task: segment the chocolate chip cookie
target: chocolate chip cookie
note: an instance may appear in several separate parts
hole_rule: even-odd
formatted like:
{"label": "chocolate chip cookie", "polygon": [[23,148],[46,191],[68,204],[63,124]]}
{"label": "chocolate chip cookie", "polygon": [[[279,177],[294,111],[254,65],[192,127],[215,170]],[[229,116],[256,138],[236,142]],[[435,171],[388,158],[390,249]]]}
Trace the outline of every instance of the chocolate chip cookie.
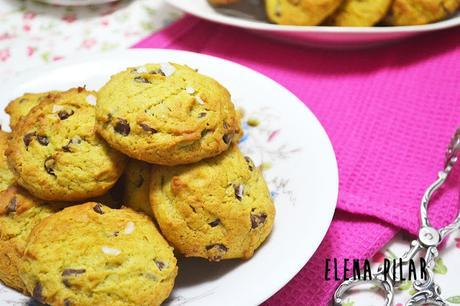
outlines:
{"label": "chocolate chip cookie", "polygon": [[0,280],[6,285],[22,292],[26,292],[26,288],[19,274],[19,269],[28,236],[32,230],[40,221],[49,216],[58,210],[58,205],[45,205],[42,201],[35,198],[19,186],[13,185],[0,193]]}
{"label": "chocolate chip cookie", "polygon": [[135,68],[130,68],[113,76],[109,82],[98,92],[98,99],[96,108],[98,133],[114,148],[133,158],[151,163],[171,166],[196,162],[222,153],[233,143],[238,141],[240,134],[239,118],[228,91],[216,81],[197,72],[189,67],[165,62],[164,64],[149,64]]}
{"label": "chocolate chip cookie", "polygon": [[124,175],[124,183],[123,204],[137,211],[140,211],[145,213],[151,217],[153,217],[153,213],[150,205],[149,198],[150,177],[151,169],[151,165],[141,161],[130,159],[127,164]]}
{"label": "chocolate chip cookie", "polygon": [[95,92],[88,91],[83,88],[75,88],[42,102],[31,110],[15,127],[6,153],[9,164],[18,178],[18,183],[38,198],[53,201],[75,201],[99,196],[106,193],[116,182],[123,170],[126,158],[118,152],[110,148],[95,132],[95,113],[94,106],[96,98]]}
{"label": "chocolate chip cookie", "polygon": [[6,150],[8,145],[8,140],[10,136],[10,134],[6,132],[0,130],[0,191],[2,191],[6,189],[16,181],[15,175],[9,167],[7,161],[7,159],[5,153]]}
{"label": "chocolate chip cookie", "polygon": [[29,238],[24,255],[21,270],[21,276],[28,290],[37,301],[52,305],[75,305],[82,306],[105,305],[121,306],[138,305],[159,305],[166,299],[172,290],[177,272],[176,260],[170,247],[147,216],[127,208],[116,210],[93,202],[67,208],[47,218],[34,228]]}
{"label": "chocolate chip cookie", "polygon": [[202,257],[212,261],[235,258],[250,258],[256,250],[268,236],[271,231],[275,215],[275,208],[265,181],[260,171],[249,158],[242,155],[237,146],[232,146],[229,150],[219,156],[190,165],[172,167],[152,166],[150,200],[155,217],[165,238],[172,243],[175,248],[186,256]]}
{"label": "chocolate chip cookie", "polygon": [[410,25],[418,25],[432,23],[447,18],[456,12],[460,6],[460,0],[394,0],[391,7],[389,15],[385,20],[385,23],[389,25],[399,26]]}
{"label": "chocolate chip cookie", "polygon": [[24,116],[28,114],[31,109],[46,99],[52,99],[56,95],[60,94],[62,92],[54,91],[39,93],[27,93],[16,99],[10,102],[6,108],[5,107],[5,111],[10,117],[10,125],[11,129],[14,129],[18,122],[21,121]]}
{"label": "chocolate chip cookie", "polygon": [[311,26],[320,24],[323,20],[334,12],[338,8],[342,1],[343,0],[265,0],[265,7],[268,19],[274,23],[284,25],[296,25]]}
{"label": "chocolate chip cookie", "polygon": [[382,20],[386,15],[392,3],[392,0],[344,0],[343,2],[330,18],[327,19],[327,24],[337,26],[373,26]]}

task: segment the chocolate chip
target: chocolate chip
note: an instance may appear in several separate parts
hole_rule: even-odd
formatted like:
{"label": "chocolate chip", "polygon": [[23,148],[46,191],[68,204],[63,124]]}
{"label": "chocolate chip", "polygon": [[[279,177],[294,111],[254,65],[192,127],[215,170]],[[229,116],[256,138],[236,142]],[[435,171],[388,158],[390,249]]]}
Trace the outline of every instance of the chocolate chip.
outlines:
{"label": "chocolate chip", "polygon": [[33,290],[32,297],[36,300],[40,302],[44,301],[43,300],[42,291],[43,290],[42,285],[38,282],[37,282]]}
{"label": "chocolate chip", "polygon": [[61,275],[64,277],[69,276],[77,276],[85,273],[87,271],[84,269],[64,269]]}
{"label": "chocolate chip", "polygon": [[161,272],[165,267],[166,266],[164,262],[158,260],[154,260],[156,265]]}
{"label": "chocolate chip", "polygon": [[85,88],[86,86],[82,87],[78,87],[77,89],[78,93],[80,93],[85,90]]}
{"label": "chocolate chip", "polygon": [[72,304],[70,300],[68,299],[64,299],[63,304],[65,306],[72,306]]}
{"label": "chocolate chip", "polygon": [[136,187],[139,188],[143,185],[144,181],[144,177],[141,175],[139,175],[139,179],[136,184]]}
{"label": "chocolate chip", "polygon": [[17,204],[17,199],[15,195],[9,202],[7,208],[7,214],[14,212],[16,212]]}
{"label": "chocolate chip", "polygon": [[62,147],[63,151],[66,152],[72,152],[71,147],[71,145],[80,144],[82,140],[81,141],[80,137],[76,136],[77,137],[74,137],[70,140],[69,140],[68,144]]}
{"label": "chocolate chip", "polygon": [[246,161],[248,165],[250,171],[253,171],[255,167],[255,166],[251,158],[247,156],[244,157],[244,158]]}
{"label": "chocolate chip", "polygon": [[223,127],[224,129],[228,129],[228,124],[225,122],[223,122]]}
{"label": "chocolate chip", "polygon": [[225,245],[221,244],[212,244],[210,245],[209,245],[205,247],[207,251],[208,251],[215,248],[216,249],[223,252],[227,252],[228,250],[228,249]]}
{"label": "chocolate chip", "polygon": [[74,114],[74,111],[73,110],[69,110],[71,111],[69,112],[65,110],[63,110],[58,112],[58,118],[59,116],[60,120],[64,120],[68,118]]}
{"label": "chocolate chip", "polygon": [[215,227],[219,225],[220,223],[220,219],[217,219],[213,221],[209,223],[208,223],[211,227]]}
{"label": "chocolate chip", "polygon": [[158,70],[151,71],[150,74],[156,75],[154,74],[159,74],[163,76],[166,76],[162,70],[160,69],[156,69]]}
{"label": "chocolate chip", "polygon": [[244,186],[241,184],[233,184],[234,191],[235,193],[235,197],[240,201],[242,200],[244,193]]}
{"label": "chocolate chip", "polygon": [[56,176],[54,171],[54,167],[56,163],[55,159],[53,157],[49,157],[45,160],[44,165],[44,167],[47,173],[53,176]]}
{"label": "chocolate chip", "polygon": [[201,112],[198,114],[198,118],[202,118],[206,116],[208,114],[205,112]]}
{"label": "chocolate chip", "polygon": [[209,131],[206,129],[205,129],[201,131],[201,136],[202,138],[206,136],[207,135]]}
{"label": "chocolate chip", "polygon": [[120,134],[124,136],[128,136],[130,133],[130,127],[128,121],[124,119],[120,118],[118,118],[114,128],[115,131]]}
{"label": "chocolate chip", "polygon": [[153,134],[158,132],[157,131],[157,130],[153,128],[146,124],[142,123],[140,125],[143,130]]}
{"label": "chocolate chip", "polygon": [[46,146],[49,144],[49,140],[48,140],[47,136],[38,135],[36,136],[37,140],[41,145]]}
{"label": "chocolate chip", "polygon": [[115,231],[113,234],[114,237],[118,237],[119,235],[119,231]]}
{"label": "chocolate chip", "polygon": [[261,225],[265,223],[267,216],[265,213],[261,213],[259,214],[251,214],[250,218],[251,220],[251,225],[252,229],[255,229]]}
{"label": "chocolate chip", "polygon": [[94,211],[99,214],[103,215],[104,213],[104,211],[102,209],[102,205],[99,203],[97,203],[93,208]]}
{"label": "chocolate chip", "polygon": [[233,132],[232,134],[226,134],[223,136],[223,140],[225,144],[230,144],[232,140],[234,135],[233,136]]}
{"label": "chocolate chip", "polygon": [[151,84],[151,82],[147,79],[143,77],[139,76],[137,76],[133,79],[137,82],[142,83],[146,83]]}
{"label": "chocolate chip", "polygon": [[28,147],[32,141],[36,134],[34,131],[33,133],[29,133],[24,136],[23,141],[26,147]]}

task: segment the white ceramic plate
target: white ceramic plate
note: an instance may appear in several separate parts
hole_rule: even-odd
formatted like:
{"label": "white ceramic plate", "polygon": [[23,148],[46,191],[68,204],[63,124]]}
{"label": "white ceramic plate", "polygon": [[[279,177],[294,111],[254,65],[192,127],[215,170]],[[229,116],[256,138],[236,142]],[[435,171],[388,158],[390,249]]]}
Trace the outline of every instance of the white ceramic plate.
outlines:
{"label": "white ceramic plate", "polygon": [[277,25],[269,23],[265,20],[265,15],[263,7],[258,0],[246,0],[236,5],[232,5],[230,9],[224,7],[217,9],[213,7],[205,0],[165,0],[171,5],[192,15],[215,22],[247,29],[278,39],[285,40],[294,43],[319,47],[338,48],[357,48],[373,46],[395,41],[422,33],[454,27],[460,25],[460,13],[449,19],[432,24],[416,26],[378,27],[339,27],[317,26],[297,26]]}
{"label": "white ceramic plate", "polygon": [[[0,103],[2,109],[9,100],[24,93],[86,85],[89,89],[97,89],[107,81],[111,75],[127,67],[140,65],[150,62],[173,62],[186,64],[216,79],[229,89],[236,104],[244,109],[246,118],[259,119],[259,127],[250,127],[244,123],[245,135],[241,143],[242,150],[254,159],[257,166],[263,162],[270,166],[264,173],[275,201],[277,212],[274,229],[266,243],[259,249],[251,260],[211,263],[196,259],[180,259],[178,279],[168,305],[256,305],[267,299],[292,279],[311,257],[324,237],[334,213],[338,192],[338,171],[333,149],[326,133],[314,115],[290,92],[275,82],[256,72],[234,63],[209,56],[181,51],[147,49],[143,50],[130,50],[64,62],[22,75],[0,88]],[[0,305],[24,301],[28,298],[0,286]],[[0,116],[5,123],[8,117],[2,112]]]}

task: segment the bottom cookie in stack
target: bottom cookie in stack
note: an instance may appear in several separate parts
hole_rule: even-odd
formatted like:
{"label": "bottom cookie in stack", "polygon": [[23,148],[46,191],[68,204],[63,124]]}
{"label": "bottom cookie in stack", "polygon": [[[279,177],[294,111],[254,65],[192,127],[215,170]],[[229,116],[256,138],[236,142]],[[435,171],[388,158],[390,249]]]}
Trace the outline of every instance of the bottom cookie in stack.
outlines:
{"label": "bottom cookie in stack", "polygon": [[32,196],[25,190],[20,187],[12,185],[6,190],[0,192],[0,280],[6,284],[6,285],[22,292],[26,292],[26,288],[19,275],[18,269],[21,264],[23,254],[28,237],[33,228],[45,218],[53,214],[59,209],[57,205],[45,205],[42,201],[37,199]]}
{"label": "bottom cookie in stack", "polygon": [[21,270],[21,277],[34,298],[40,302],[52,305],[77,305],[81,306],[98,305],[159,305],[168,297],[173,287],[177,271],[176,261],[172,249],[159,233],[149,218],[128,208],[114,209],[93,202],[67,208],[47,218],[34,228],[29,238],[24,255]]}
{"label": "bottom cookie in stack", "polygon": [[238,147],[234,145],[229,150],[218,156],[195,164],[171,167],[153,166],[151,176],[150,201],[154,214],[162,232],[166,239],[171,242],[176,249],[186,256],[191,257],[202,257],[212,261],[219,261],[223,259],[242,258],[247,259],[253,256],[254,251],[261,245],[271,232],[275,215],[275,208],[265,181],[260,170],[256,168],[250,158],[243,156]]}

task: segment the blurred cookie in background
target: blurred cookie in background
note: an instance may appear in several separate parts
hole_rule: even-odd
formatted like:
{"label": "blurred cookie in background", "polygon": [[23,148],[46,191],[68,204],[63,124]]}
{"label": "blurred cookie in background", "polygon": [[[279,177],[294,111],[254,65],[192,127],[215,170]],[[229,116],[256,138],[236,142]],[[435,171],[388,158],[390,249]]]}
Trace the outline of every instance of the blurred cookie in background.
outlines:
{"label": "blurred cookie in background", "polygon": [[460,8],[460,0],[394,0],[390,10],[389,14],[385,20],[385,24],[396,26],[417,25],[427,24],[442,20],[454,14]]}
{"label": "blurred cookie in background", "polygon": [[325,18],[326,18],[338,8],[342,1],[343,0],[265,0],[265,7],[268,19],[274,23],[282,25],[290,25],[309,26],[321,24]]}
{"label": "blurred cookie in background", "polygon": [[343,26],[373,26],[382,20],[387,14],[393,0],[344,0],[337,10],[326,20],[326,25]]}

